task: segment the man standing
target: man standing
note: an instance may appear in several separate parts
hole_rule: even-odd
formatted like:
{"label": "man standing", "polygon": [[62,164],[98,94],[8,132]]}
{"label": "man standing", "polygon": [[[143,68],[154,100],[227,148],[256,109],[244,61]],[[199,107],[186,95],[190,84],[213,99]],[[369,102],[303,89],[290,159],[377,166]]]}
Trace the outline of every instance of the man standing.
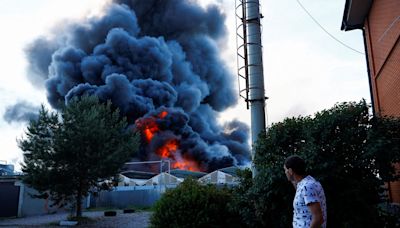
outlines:
{"label": "man standing", "polygon": [[312,177],[306,174],[306,165],[304,160],[300,157],[295,155],[286,158],[284,166],[285,173],[288,179],[293,185],[296,190],[295,197],[293,201],[293,206],[294,210],[293,215],[293,228],[314,228],[321,227],[325,228],[327,219],[325,194],[321,184]]}

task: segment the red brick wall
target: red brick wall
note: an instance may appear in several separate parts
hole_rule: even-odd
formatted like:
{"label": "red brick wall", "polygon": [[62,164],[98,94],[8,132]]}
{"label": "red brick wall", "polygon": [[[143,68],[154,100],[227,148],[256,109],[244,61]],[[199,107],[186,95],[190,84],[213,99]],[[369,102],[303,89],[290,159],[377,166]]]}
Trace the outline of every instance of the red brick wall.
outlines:
{"label": "red brick wall", "polygon": [[[371,81],[375,106],[375,112],[380,116],[395,116],[400,117],[400,5],[399,0],[375,0],[371,8],[368,18],[366,19],[365,26],[369,63],[371,74]],[[390,183],[390,194],[393,202],[400,203],[400,182]],[[400,165],[397,165],[398,169],[400,169]]]}
{"label": "red brick wall", "polygon": [[400,5],[398,0],[376,0],[373,4],[366,22],[366,34],[372,81],[372,84],[376,106],[375,110],[377,114],[382,115],[400,116],[400,31]]}

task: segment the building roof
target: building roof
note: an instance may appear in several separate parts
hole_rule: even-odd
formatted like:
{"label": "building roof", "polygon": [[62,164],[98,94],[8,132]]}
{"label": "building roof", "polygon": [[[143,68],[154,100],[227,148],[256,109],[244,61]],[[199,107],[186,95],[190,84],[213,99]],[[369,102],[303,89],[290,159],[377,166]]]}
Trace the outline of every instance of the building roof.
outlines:
{"label": "building roof", "polygon": [[[159,174],[157,173],[150,172],[136,171],[131,170],[129,171],[125,171],[121,172],[121,174],[129,178],[134,179],[149,179]],[[170,174],[176,177],[181,178],[186,178],[190,176],[191,177],[195,179],[197,179],[207,174],[208,173],[198,172],[189,171],[187,170],[174,169],[170,171]]]}
{"label": "building roof", "polygon": [[4,176],[0,176],[0,182],[14,182],[20,180],[21,180],[21,175],[2,175]]}
{"label": "building roof", "polygon": [[347,31],[357,29],[362,29],[364,26],[364,22],[369,13],[372,3],[373,0],[346,0],[343,16],[341,30]]}
{"label": "building roof", "polygon": [[235,177],[239,176],[237,174],[238,170],[240,170],[240,168],[235,166],[229,166],[231,167],[228,167],[224,168],[218,170],[221,171],[225,173],[229,174]]}
{"label": "building roof", "polygon": [[178,184],[182,182],[183,180],[183,178],[179,178],[168,173],[164,172],[165,173],[161,173],[153,177],[145,182],[144,185],[151,185],[168,184]]}
{"label": "building roof", "polygon": [[150,172],[136,171],[122,171],[121,174],[131,179],[149,179],[157,175],[157,173]]}
{"label": "building roof", "polygon": [[0,175],[14,175],[14,165],[10,164],[0,164]]}
{"label": "building roof", "polygon": [[207,174],[208,173],[200,172],[189,171],[187,170],[174,169],[170,171],[170,174],[179,178],[184,178],[191,177],[195,179],[201,178],[203,176]]}
{"label": "building roof", "polygon": [[216,170],[202,177],[198,180],[200,183],[213,184],[232,184],[236,182],[237,182],[237,178],[231,175],[226,173],[219,170]]}

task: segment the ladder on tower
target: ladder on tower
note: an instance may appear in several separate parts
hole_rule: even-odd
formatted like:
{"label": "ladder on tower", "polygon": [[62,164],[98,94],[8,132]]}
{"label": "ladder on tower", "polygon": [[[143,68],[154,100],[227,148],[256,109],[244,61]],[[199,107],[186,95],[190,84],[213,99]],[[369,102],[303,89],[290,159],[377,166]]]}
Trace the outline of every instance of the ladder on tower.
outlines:
{"label": "ladder on tower", "polygon": [[239,96],[245,100],[248,110],[249,108],[249,90],[248,67],[248,61],[247,54],[248,56],[247,33],[246,8],[246,0],[235,0],[235,4],[236,10],[235,8],[236,24],[236,34],[237,56],[237,69],[239,92]]}

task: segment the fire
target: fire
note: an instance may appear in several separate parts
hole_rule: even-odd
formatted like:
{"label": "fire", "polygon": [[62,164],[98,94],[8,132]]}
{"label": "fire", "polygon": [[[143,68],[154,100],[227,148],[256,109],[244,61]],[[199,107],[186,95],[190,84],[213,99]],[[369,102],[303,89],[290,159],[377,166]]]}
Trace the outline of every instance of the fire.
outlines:
{"label": "fire", "polygon": [[135,123],[138,128],[141,129],[145,138],[148,143],[151,142],[151,141],[156,133],[160,131],[156,121],[158,116],[158,119],[164,119],[168,114],[168,112],[166,111],[162,111],[162,112],[157,115],[157,116],[145,118],[146,119],[141,119],[139,120]]}
{"label": "fire", "polygon": [[198,165],[195,161],[192,161],[187,159],[183,159],[180,161],[176,161],[172,166],[173,168],[186,170],[193,171],[201,171],[201,170]]}
{"label": "fire", "polygon": [[172,168],[187,170],[192,171],[200,171],[200,169],[197,163],[196,162],[189,159],[182,158],[181,154],[175,152],[177,152],[179,145],[179,144],[178,140],[174,139],[173,140],[169,140],[161,147],[157,150],[157,154],[163,158],[171,158],[176,161],[172,163]]}
{"label": "fire", "polygon": [[[179,141],[176,139],[171,139],[166,141],[163,145],[156,150],[157,155],[164,159],[168,158],[172,160],[172,168],[188,170],[193,171],[199,171],[201,170],[197,162],[191,159],[186,157],[182,157],[182,155],[179,150]],[[159,127],[157,120],[164,119],[168,115],[168,111],[163,111],[159,113],[159,114],[145,118],[137,120],[136,124],[137,128],[141,130],[145,139],[147,143],[151,142],[158,132],[163,131]]]}
{"label": "fire", "polygon": [[160,117],[158,118],[164,119],[168,114],[168,112],[166,111],[162,111],[158,116]]}
{"label": "fire", "polygon": [[154,123],[156,122],[152,122],[152,124],[147,125],[143,131],[144,134],[147,141],[148,142],[149,142],[153,139],[155,132],[156,134],[159,130],[158,126]]}
{"label": "fire", "polygon": [[175,153],[177,151],[178,147],[178,141],[176,140],[168,140],[163,146],[157,150],[158,154],[163,158],[169,158],[173,157],[173,154],[171,153]]}

